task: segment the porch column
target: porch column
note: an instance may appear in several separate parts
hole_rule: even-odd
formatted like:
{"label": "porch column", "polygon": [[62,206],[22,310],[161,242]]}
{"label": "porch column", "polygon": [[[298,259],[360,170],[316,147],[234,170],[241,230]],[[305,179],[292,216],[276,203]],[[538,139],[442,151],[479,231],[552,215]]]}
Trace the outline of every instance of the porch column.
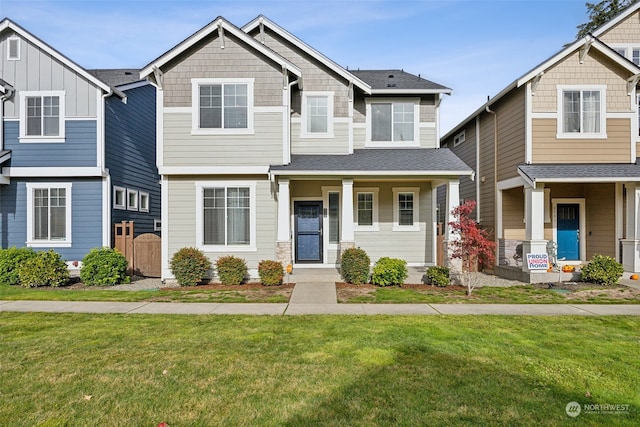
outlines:
{"label": "porch column", "polygon": [[622,261],[625,272],[640,272],[640,266],[640,185],[633,183],[625,183],[626,195],[626,232],[625,237],[622,241]]}
{"label": "porch column", "polygon": [[341,252],[348,248],[355,247],[354,225],[353,194],[353,179],[346,178],[342,180],[342,210],[341,225],[340,248]]}
{"label": "porch column", "polygon": [[544,184],[536,184],[535,187],[525,187],[525,239],[523,242],[523,271],[531,273],[543,273],[546,271],[536,270],[529,270],[527,266],[526,255],[532,253],[547,253],[547,240],[544,239]]}
{"label": "porch column", "polygon": [[276,254],[277,260],[281,262],[285,268],[292,261],[292,250],[290,224],[290,196],[289,179],[281,179],[278,180],[278,210],[277,231]]}
{"label": "porch column", "polygon": [[459,180],[451,180],[447,182],[446,193],[446,224],[444,224],[444,230],[443,251],[445,264],[450,270],[450,274],[454,281],[459,282],[462,271],[462,263],[461,259],[451,257],[453,249],[450,244],[453,240],[459,240],[460,237],[458,233],[452,231],[451,227],[449,224],[456,220],[452,213],[453,209],[459,206],[460,202],[459,185]]}

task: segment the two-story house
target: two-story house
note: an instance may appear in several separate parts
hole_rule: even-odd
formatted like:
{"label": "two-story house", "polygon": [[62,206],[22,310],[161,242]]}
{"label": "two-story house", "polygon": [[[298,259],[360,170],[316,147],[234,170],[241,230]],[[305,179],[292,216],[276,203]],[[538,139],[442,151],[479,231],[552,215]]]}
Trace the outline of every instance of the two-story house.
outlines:
{"label": "two-story house", "polygon": [[462,178],[460,194],[462,198],[478,201],[476,216],[480,224],[494,232],[498,248],[497,271],[503,274],[522,269],[521,280],[536,282],[541,276],[527,270],[526,253],[555,253],[561,265],[586,263],[596,254],[614,257],[622,262],[626,271],[640,272],[640,167],[637,162],[639,135],[637,86],[640,76],[640,4],[635,4],[585,38],[576,41],[517,79],[446,134],[441,141],[442,147],[448,147],[476,171],[477,179],[473,182]]}
{"label": "two-story house", "polygon": [[[89,72],[10,20],[5,19],[0,22],[0,181],[0,244],[2,248],[28,246],[40,250],[53,248],[70,263],[80,260],[93,248],[112,245],[112,222],[121,210],[150,217],[151,229],[154,218],[159,219],[159,177],[154,163],[155,145],[155,90],[140,80],[137,71],[115,70],[112,77],[122,73],[121,78],[111,84],[99,74]],[[135,156],[146,145],[152,156]],[[133,157],[137,164],[128,164]]]}
{"label": "two-story house", "polygon": [[230,254],[245,258],[253,277],[260,259],[275,259],[298,266],[337,266],[341,249],[357,246],[367,251],[373,261],[383,256],[399,257],[416,266],[436,264],[436,187],[445,183],[449,191],[449,209],[458,203],[458,177],[471,175],[473,171],[448,149],[439,149],[438,130],[440,101],[452,90],[401,70],[354,71],[345,69],[265,17],[261,15],[240,29],[220,16],[142,69],[141,75],[157,87],[157,161],[162,180],[162,217],[164,230],[162,244],[163,277],[170,278],[169,260],[175,251],[186,246],[200,247],[211,259]]}

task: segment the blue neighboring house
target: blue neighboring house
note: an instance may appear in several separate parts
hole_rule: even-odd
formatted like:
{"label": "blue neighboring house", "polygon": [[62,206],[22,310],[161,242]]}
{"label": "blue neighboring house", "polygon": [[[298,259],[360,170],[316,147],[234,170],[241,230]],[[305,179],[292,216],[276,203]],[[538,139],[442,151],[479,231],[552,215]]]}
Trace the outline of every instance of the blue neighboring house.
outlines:
{"label": "blue neighboring house", "polygon": [[0,23],[0,242],[1,248],[29,246],[38,250],[55,249],[70,263],[81,260],[93,247],[113,246],[113,222],[135,220],[138,233],[159,229],[160,207],[160,188],[155,159],[155,90],[140,80],[137,70],[86,70],[10,20],[4,18]]}

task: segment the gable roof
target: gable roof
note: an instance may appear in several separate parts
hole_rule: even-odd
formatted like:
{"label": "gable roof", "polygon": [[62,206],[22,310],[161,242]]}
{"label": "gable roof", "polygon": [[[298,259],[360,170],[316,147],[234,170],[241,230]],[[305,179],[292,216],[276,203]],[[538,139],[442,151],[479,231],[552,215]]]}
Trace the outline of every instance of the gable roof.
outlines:
{"label": "gable roof", "polygon": [[350,72],[359,77],[370,85],[372,89],[372,94],[427,94],[440,93],[451,94],[451,89],[410,73],[405,72],[404,70],[392,69],[388,70],[353,70]]}
{"label": "gable roof", "polygon": [[340,174],[357,176],[362,175],[392,175],[396,176],[417,175],[439,176],[444,175],[473,175],[473,170],[448,149],[415,149],[355,149],[353,154],[341,155],[292,155],[290,165],[271,165],[270,170],[273,175],[333,175]]}
{"label": "gable roof", "polygon": [[85,69],[43,41],[27,31],[8,18],[4,18],[0,23],[0,33],[8,29],[18,34],[32,43],[42,50],[68,67],[107,93],[111,93],[112,91],[109,85],[92,75]]}
{"label": "gable roof", "polygon": [[88,72],[111,86],[117,87],[141,81],[138,69],[89,69]]}
{"label": "gable roof", "polygon": [[370,86],[356,75],[333,61],[298,38],[263,15],[260,15],[242,27],[242,30],[248,33],[258,28],[262,25],[267,27],[286,40],[298,47],[342,77],[349,81],[352,81],[354,85],[362,89],[365,93],[369,94],[371,90]]}
{"label": "gable roof", "polygon": [[209,36],[220,28],[224,31],[227,31],[235,37],[270,59],[284,67],[290,72],[299,77],[303,76],[301,70],[294,64],[262,44],[222,17],[219,17],[211,22],[147,65],[140,71],[140,78],[143,79],[152,74],[155,67],[160,68],[178,56],[197,43]]}

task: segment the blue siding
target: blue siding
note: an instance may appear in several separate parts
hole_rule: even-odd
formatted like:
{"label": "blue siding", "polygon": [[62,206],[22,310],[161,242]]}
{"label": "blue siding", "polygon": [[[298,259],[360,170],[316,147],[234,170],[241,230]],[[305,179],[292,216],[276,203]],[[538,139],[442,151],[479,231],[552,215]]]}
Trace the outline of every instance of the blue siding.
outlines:
{"label": "blue siding", "polygon": [[156,161],[156,94],[155,89],[151,84],[126,91],[127,97],[126,105],[118,98],[113,96],[107,99],[105,109],[105,134],[106,146],[105,161],[111,175],[112,185],[148,193],[150,198],[150,208],[148,213],[115,209],[112,209],[112,222],[118,223],[124,220],[129,221],[134,221],[136,235],[153,231],[154,219],[160,219],[160,177],[157,170]]}
{"label": "blue siding", "polygon": [[26,228],[26,201],[27,193],[26,182],[72,182],[72,247],[66,248],[52,248],[68,261],[80,260],[88,253],[91,248],[102,246],[102,179],[63,179],[59,180],[43,179],[28,179],[24,180],[13,178],[10,185],[0,186],[0,242],[3,249],[11,246],[21,247],[25,246],[27,235]]}
{"label": "blue siding", "polygon": [[97,165],[97,128],[95,120],[67,120],[65,126],[66,139],[64,143],[19,143],[19,121],[4,121],[5,150],[12,150],[11,167],[91,167]]}

